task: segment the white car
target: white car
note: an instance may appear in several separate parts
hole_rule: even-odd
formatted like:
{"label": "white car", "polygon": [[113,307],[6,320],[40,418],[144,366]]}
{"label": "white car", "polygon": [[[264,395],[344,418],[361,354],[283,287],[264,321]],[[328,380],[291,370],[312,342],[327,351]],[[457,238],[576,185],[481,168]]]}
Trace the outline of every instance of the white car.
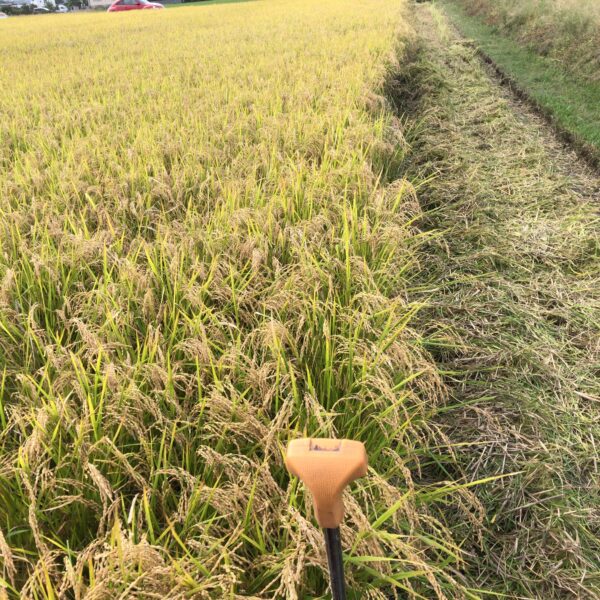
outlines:
{"label": "white car", "polygon": [[0,12],[0,19],[3,19],[8,18],[8,15],[3,12]]}
{"label": "white car", "polygon": [[58,4],[56,7],[56,12],[61,13],[65,13],[69,12],[67,7],[63,4]]}

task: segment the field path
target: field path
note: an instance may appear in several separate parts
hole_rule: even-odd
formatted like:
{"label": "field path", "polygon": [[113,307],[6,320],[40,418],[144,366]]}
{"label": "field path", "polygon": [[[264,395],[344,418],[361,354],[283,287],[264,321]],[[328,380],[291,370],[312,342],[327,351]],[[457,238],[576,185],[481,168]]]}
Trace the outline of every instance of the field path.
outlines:
{"label": "field path", "polygon": [[426,289],[429,308],[422,316],[422,328],[428,332],[428,347],[447,379],[453,402],[446,426],[468,480],[510,473],[518,474],[475,489],[487,513],[479,534],[469,523],[471,559],[466,572],[473,587],[507,594],[512,598],[600,598],[600,463],[597,445],[600,436],[600,231],[599,222],[600,178],[555,136],[547,124],[501,85],[479,58],[471,43],[459,36],[436,5],[422,4],[415,7],[415,23],[422,45],[399,86],[400,108],[412,123],[412,160],[407,173],[417,182],[427,230],[439,232],[424,261],[428,275],[421,289]]}

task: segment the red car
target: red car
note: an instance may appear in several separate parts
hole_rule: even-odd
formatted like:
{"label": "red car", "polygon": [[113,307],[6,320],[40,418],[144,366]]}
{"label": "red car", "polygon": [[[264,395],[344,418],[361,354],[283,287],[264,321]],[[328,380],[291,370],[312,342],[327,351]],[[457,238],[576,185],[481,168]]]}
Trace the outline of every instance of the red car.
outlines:
{"label": "red car", "polygon": [[147,0],[117,0],[111,4],[112,5],[108,8],[108,12],[117,12],[134,10],[151,9],[161,9],[165,7],[161,4],[156,2],[150,2]]}

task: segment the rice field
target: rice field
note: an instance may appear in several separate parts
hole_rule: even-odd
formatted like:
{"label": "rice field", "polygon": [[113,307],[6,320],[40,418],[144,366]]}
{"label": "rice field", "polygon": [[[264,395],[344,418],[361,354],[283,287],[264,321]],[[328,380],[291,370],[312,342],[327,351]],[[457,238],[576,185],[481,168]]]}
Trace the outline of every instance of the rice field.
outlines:
{"label": "rice field", "polygon": [[0,38],[0,597],[41,599],[168,598],[325,598],[327,591],[325,551],[304,489],[286,474],[281,455],[288,440],[305,434],[353,437],[366,442],[371,464],[369,476],[353,486],[342,531],[351,594],[358,598],[477,596],[460,579],[461,543],[445,524],[445,510],[464,515],[472,533],[481,523],[481,507],[444,465],[452,460],[444,437],[431,421],[446,396],[439,376],[411,322],[420,305],[409,299],[426,236],[417,227],[420,212],[413,186],[399,175],[408,144],[384,94],[414,35],[398,1],[274,0],[130,14],[88,14],[6,19]]}

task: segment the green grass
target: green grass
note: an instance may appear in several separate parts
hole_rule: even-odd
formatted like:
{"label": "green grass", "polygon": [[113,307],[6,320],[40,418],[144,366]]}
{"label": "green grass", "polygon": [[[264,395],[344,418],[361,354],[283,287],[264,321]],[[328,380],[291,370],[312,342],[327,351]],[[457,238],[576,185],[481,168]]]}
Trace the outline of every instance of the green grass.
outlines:
{"label": "green grass", "polygon": [[256,0],[200,0],[202,1],[191,2],[169,3],[164,4],[165,8],[189,7],[192,6],[207,6],[221,4],[231,4],[251,2]]}
{"label": "green grass", "polygon": [[595,0],[451,0],[459,5],[470,15],[476,17],[506,37],[510,37],[522,47],[526,47],[540,55],[556,61],[564,67],[566,71],[575,77],[600,82],[600,56],[598,49],[600,42],[600,4]]}
{"label": "green grass", "polygon": [[440,2],[464,35],[473,39],[492,60],[508,75],[515,80],[524,91],[555,117],[558,125],[600,150],[600,83],[575,77],[567,72],[557,61],[541,56],[533,50],[520,46],[513,40],[500,34],[492,27],[469,15],[454,2],[448,0]]}

